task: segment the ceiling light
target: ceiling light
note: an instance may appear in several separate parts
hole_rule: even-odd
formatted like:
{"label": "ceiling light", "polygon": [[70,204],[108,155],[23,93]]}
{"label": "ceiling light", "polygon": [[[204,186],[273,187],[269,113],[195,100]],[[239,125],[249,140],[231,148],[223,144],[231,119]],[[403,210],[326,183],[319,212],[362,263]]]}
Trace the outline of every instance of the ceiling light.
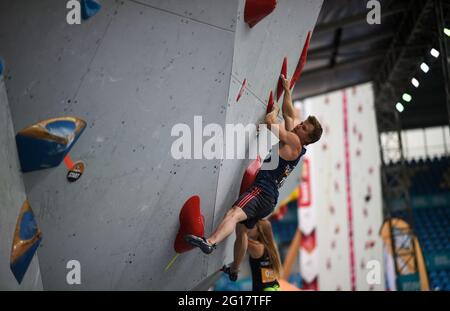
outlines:
{"label": "ceiling light", "polygon": [[397,111],[401,113],[402,112],[404,111],[404,107],[399,101],[396,105],[396,107]]}
{"label": "ceiling light", "polygon": [[421,70],[425,73],[427,73],[429,70],[429,66],[425,63],[423,62],[420,66]]}
{"label": "ceiling light", "polygon": [[406,102],[410,102],[412,100],[412,96],[410,94],[406,93],[405,92],[402,96],[402,99]]}
{"label": "ceiling light", "polygon": [[412,78],[411,82],[414,87],[418,88],[420,84],[418,80],[416,78]]}
{"label": "ceiling light", "polygon": [[450,37],[450,29],[448,28],[444,28],[444,34],[445,34]]}
{"label": "ceiling light", "polygon": [[438,58],[440,54],[439,51],[433,48],[430,50],[430,53],[433,57]]}

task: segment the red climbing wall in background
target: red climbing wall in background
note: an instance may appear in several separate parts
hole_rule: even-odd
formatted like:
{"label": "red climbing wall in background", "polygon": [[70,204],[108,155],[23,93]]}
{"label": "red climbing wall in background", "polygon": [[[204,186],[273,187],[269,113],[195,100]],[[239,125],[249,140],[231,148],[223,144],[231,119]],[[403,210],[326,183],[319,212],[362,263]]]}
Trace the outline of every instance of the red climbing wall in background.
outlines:
{"label": "red climbing wall in background", "polygon": [[379,261],[382,270],[382,254],[380,238],[375,234],[381,225],[382,217],[381,187],[379,172],[380,163],[373,105],[373,93],[370,84],[366,84],[305,100],[304,105],[307,114],[316,115],[321,123],[324,130],[321,140],[307,151],[311,165],[311,204],[316,213],[319,280],[319,289],[324,290],[382,290],[385,284],[368,284],[366,278],[368,271],[366,265],[369,260]]}

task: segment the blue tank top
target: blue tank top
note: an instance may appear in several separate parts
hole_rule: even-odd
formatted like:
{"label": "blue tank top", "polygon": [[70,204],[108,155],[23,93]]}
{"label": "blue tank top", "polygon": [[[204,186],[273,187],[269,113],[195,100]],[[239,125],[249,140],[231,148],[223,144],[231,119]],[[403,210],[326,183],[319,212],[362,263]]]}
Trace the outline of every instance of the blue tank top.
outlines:
{"label": "blue tank top", "polygon": [[270,162],[272,155],[272,150],[264,161],[262,166],[256,177],[254,184],[258,186],[267,194],[275,199],[275,205],[277,201],[279,193],[278,190],[281,187],[288,176],[298,163],[301,157],[306,153],[306,149],[303,146],[300,155],[294,160],[289,161],[284,159],[278,155],[274,155],[279,157],[278,165],[275,169],[271,170],[264,170],[264,163]]}

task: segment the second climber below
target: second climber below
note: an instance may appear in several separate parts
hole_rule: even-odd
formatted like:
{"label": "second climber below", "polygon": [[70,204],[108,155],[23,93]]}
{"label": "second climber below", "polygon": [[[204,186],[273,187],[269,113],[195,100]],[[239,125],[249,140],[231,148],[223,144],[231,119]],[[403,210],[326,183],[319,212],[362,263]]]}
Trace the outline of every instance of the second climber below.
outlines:
{"label": "second climber below", "polygon": [[[231,280],[235,281],[238,276],[239,267],[248,247],[248,230],[253,228],[259,220],[268,216],[274,211],[279,195],[278,191],[287,177],[297,164],[306,151],[305,146],[317,142],[322,134],[322,127],[316,118],[312,116],[294,126],[295,112],[293,105],[289,86],[291,82],[281,75],[284,92],[282,110],[284,125],[277,122],[277,116],[280,109],[277,104],[265,117],[265,122],[272,132],[278,135],[279,142],[278,155],[269,154],[265,160],[253,183],[246,192],[242,193],[211,236],[207,238],[188,234],[184,237],[186,242],[201,249],[204,253],[209,254],[215,249],[217,244],[223,240],[236,230],[236,238],[234,246],[234,261],[228,268],[227,272]],[[270,171],[264,168],[264,164],[269,163],[271,156],[279,156],[278,166]]]}

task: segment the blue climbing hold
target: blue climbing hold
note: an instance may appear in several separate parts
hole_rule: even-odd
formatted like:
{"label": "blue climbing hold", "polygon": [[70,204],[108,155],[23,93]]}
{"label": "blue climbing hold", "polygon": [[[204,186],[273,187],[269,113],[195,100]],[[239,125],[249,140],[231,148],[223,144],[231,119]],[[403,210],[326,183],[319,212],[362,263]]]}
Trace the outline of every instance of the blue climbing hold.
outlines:
{"label": "blue climbing hold", "polygon": [[81,5],[82,20],[86,20],[98,13],[101,8],[101,5],[97,2],[94,0],[82,0],[80,1]]}
{"label": "blue climbing hold", "polygon": [[46,120],[21,130],[16,136],[16,142],[22,171],[26,172],[58,166],[76,142],[86,127],[85,121],[75,117],[61,117]]}
{"label": "blue climbing hold", "polygon": [[20,224],[19,236],[21,240],[29,240],[33,238],[33,237],[37,232],[37,224],[35,220],[33,212],[31,210],[23,213],[22,218]]}
{"label": "blue climbing hold", "polygon": [[30,246],[18,259],[10,264],[10,268],[19,284],[21,283],[31,261],[41,241],[40,239],[39,239]]}
{"label": "blue climbing hold", "polygon": [[42,239],[42,233],[38,227],[32,210],[27,200],[23,204],[17,222],[14,234],[10,259],[10,267],[12,272],[19,284],[22,282],[23,278]]}
{"label": "blue climbing hold", "polygon": [[0,77],[3,73],[4,67],[3,63],[3,59],[1,57],[0,60]]}

